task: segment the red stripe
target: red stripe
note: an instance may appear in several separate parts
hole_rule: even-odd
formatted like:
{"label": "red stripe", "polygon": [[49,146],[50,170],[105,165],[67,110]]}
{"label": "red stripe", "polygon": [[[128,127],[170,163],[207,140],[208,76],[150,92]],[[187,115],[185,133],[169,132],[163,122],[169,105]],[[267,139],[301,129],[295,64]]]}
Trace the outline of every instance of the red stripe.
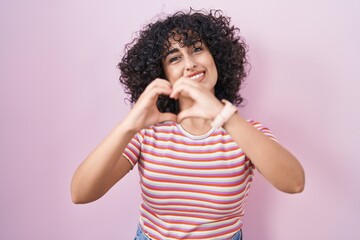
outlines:
{"label": "red stripe", "polygon": [[[235,223],[239,221],[236,219],[228,224],[224,224],[220,226],[216,226],[205,228],[194,228],[186,230],[178,228],[172,226],[171,230],[183,233],[184,237],[180,239],[184,239],[189,235],[194,232],[204,232],[204,234],[203,235],[195,236],[191,235],[191,239],[201,239],[214,238],[226,235],[230,233],[232,233],[236,232],[239,228],[240,227],[235,225],[233,228],[216,233],[212,234],[207,233],[208,231],[221,229],[222,228],[226,228],[235,224]],[[151,222],[151,224],[144,222],[145,226],[160,234],[160,236],[155,236],[150,233],[148,233],[151,238],[158,239],[158,237],[160,237],[160,239],[168,238],[172,238],[179,239],[179,235],[175,233],[164,233],[161,229],[161,228],[166,229],[165,225],[161,224],[151,221],[151,219],[146,218],[147,220]]]}

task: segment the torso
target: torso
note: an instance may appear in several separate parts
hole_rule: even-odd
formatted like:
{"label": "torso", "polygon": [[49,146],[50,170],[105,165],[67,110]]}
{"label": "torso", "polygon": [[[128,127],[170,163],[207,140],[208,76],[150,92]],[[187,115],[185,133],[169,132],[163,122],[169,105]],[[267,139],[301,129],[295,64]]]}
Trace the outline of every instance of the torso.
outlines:
{"label": "torso", "polygon": [[140,209],[142,225],[145,231],[154,239],[227,239],[242,227],[243,206],[249,190],[253,175],[253,166],[242,151],[232,139],[230,135],[222,128],[218,130],[211,129],[203,135],[193,135],[185,131],[179,124],[168,122],[143,130],[137,137],[140,145],[141,154],[138,161],[143,202]]}

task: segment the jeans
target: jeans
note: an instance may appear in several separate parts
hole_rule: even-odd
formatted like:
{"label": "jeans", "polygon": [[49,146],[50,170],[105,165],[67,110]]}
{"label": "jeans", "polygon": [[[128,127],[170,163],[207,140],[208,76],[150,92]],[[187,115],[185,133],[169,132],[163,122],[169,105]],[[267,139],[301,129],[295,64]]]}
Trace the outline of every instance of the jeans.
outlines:
{"label": "jeans", "polygon": [[[134,240],[151,240],[142,230],[140,226],[138,226],[137,232],[136,234],[136,238],[135,236]],[[241,228],[239,231],[234,234],[230,240],[242,240],[242,233]]]}

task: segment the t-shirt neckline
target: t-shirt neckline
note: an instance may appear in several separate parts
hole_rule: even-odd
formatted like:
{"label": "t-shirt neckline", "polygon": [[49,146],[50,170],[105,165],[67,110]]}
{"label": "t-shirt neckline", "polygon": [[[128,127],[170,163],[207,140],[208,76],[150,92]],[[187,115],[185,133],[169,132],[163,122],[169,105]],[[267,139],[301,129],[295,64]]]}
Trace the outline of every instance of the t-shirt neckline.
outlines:
{"label": "t-shirt neckline", "polygon": [[185,130],[181,125],[182,124],[176,123],[176,126],[181,133],[187,137],[194,140],[199,140],[204,139],[211,135],[215,130],[214,128],[208,129],[210,130],[205,133],[201,135],[194,135]]}

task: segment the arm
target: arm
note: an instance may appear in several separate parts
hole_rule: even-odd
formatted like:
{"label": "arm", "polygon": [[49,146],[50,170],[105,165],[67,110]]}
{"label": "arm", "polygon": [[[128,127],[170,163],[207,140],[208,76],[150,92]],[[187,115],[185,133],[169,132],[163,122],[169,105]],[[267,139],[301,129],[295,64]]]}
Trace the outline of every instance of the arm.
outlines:
{"label": "arm", "polygon": [[76,171],[72,179],[71,188],[72,201],[75,203],[88,203],[96,200],[105,194],[112,186],[129,172],[132,167],[130,163],[122,156],[123,151],[135,133],[135,132],[127,128],[122,122],[111,132],[81,164]]}
{"label": "arm", "polygon": [[[297,159],[288,151],[278,143],[262,133],[250,124],[238,114],[234,114],[223,126],[242,149],[259,171],[273,186],[281,191],[289,193],[295,193],[300,192],[304,189],[305,180],[303,168]],[[178,122],[186,118],[193,117],[205,118],[211,121],[219,114],[223,106],[221,102],[209,91],[196,82],[184,78],[178,80],[174,85],[174,89],[170,97],[178,98],[181,97],[191,98],[194,102],[191,108],[183,110],[178,116]]]}
{"label": "arm", "polygon": [[160,94],[170,94],[171,90],[170,83],[165,80],[157,79],[152,82],[145,90],[124,120],[118,125],[114,129],[83,162],[78,168],[74,174],[71,185],[72,202],[77,203],[86,203],[94,201],[102,196],[118,181],[128,173],[132,166],[122,155],[129,142],[135,134],[143,128],[152,124],[168,120],[176,121],[176,116],[170,113],[160,113],[156,106],[156,102]]}
{"label": "arm", "polygon": [[287,150],[278,143],[262,133],[250,124],[238,114],[234,114],[223,126],[238,144],[263,176],[275,187],[281,191],[289,193],[297,193],[303,191],[305,180],[304,171],[298,160]]}

